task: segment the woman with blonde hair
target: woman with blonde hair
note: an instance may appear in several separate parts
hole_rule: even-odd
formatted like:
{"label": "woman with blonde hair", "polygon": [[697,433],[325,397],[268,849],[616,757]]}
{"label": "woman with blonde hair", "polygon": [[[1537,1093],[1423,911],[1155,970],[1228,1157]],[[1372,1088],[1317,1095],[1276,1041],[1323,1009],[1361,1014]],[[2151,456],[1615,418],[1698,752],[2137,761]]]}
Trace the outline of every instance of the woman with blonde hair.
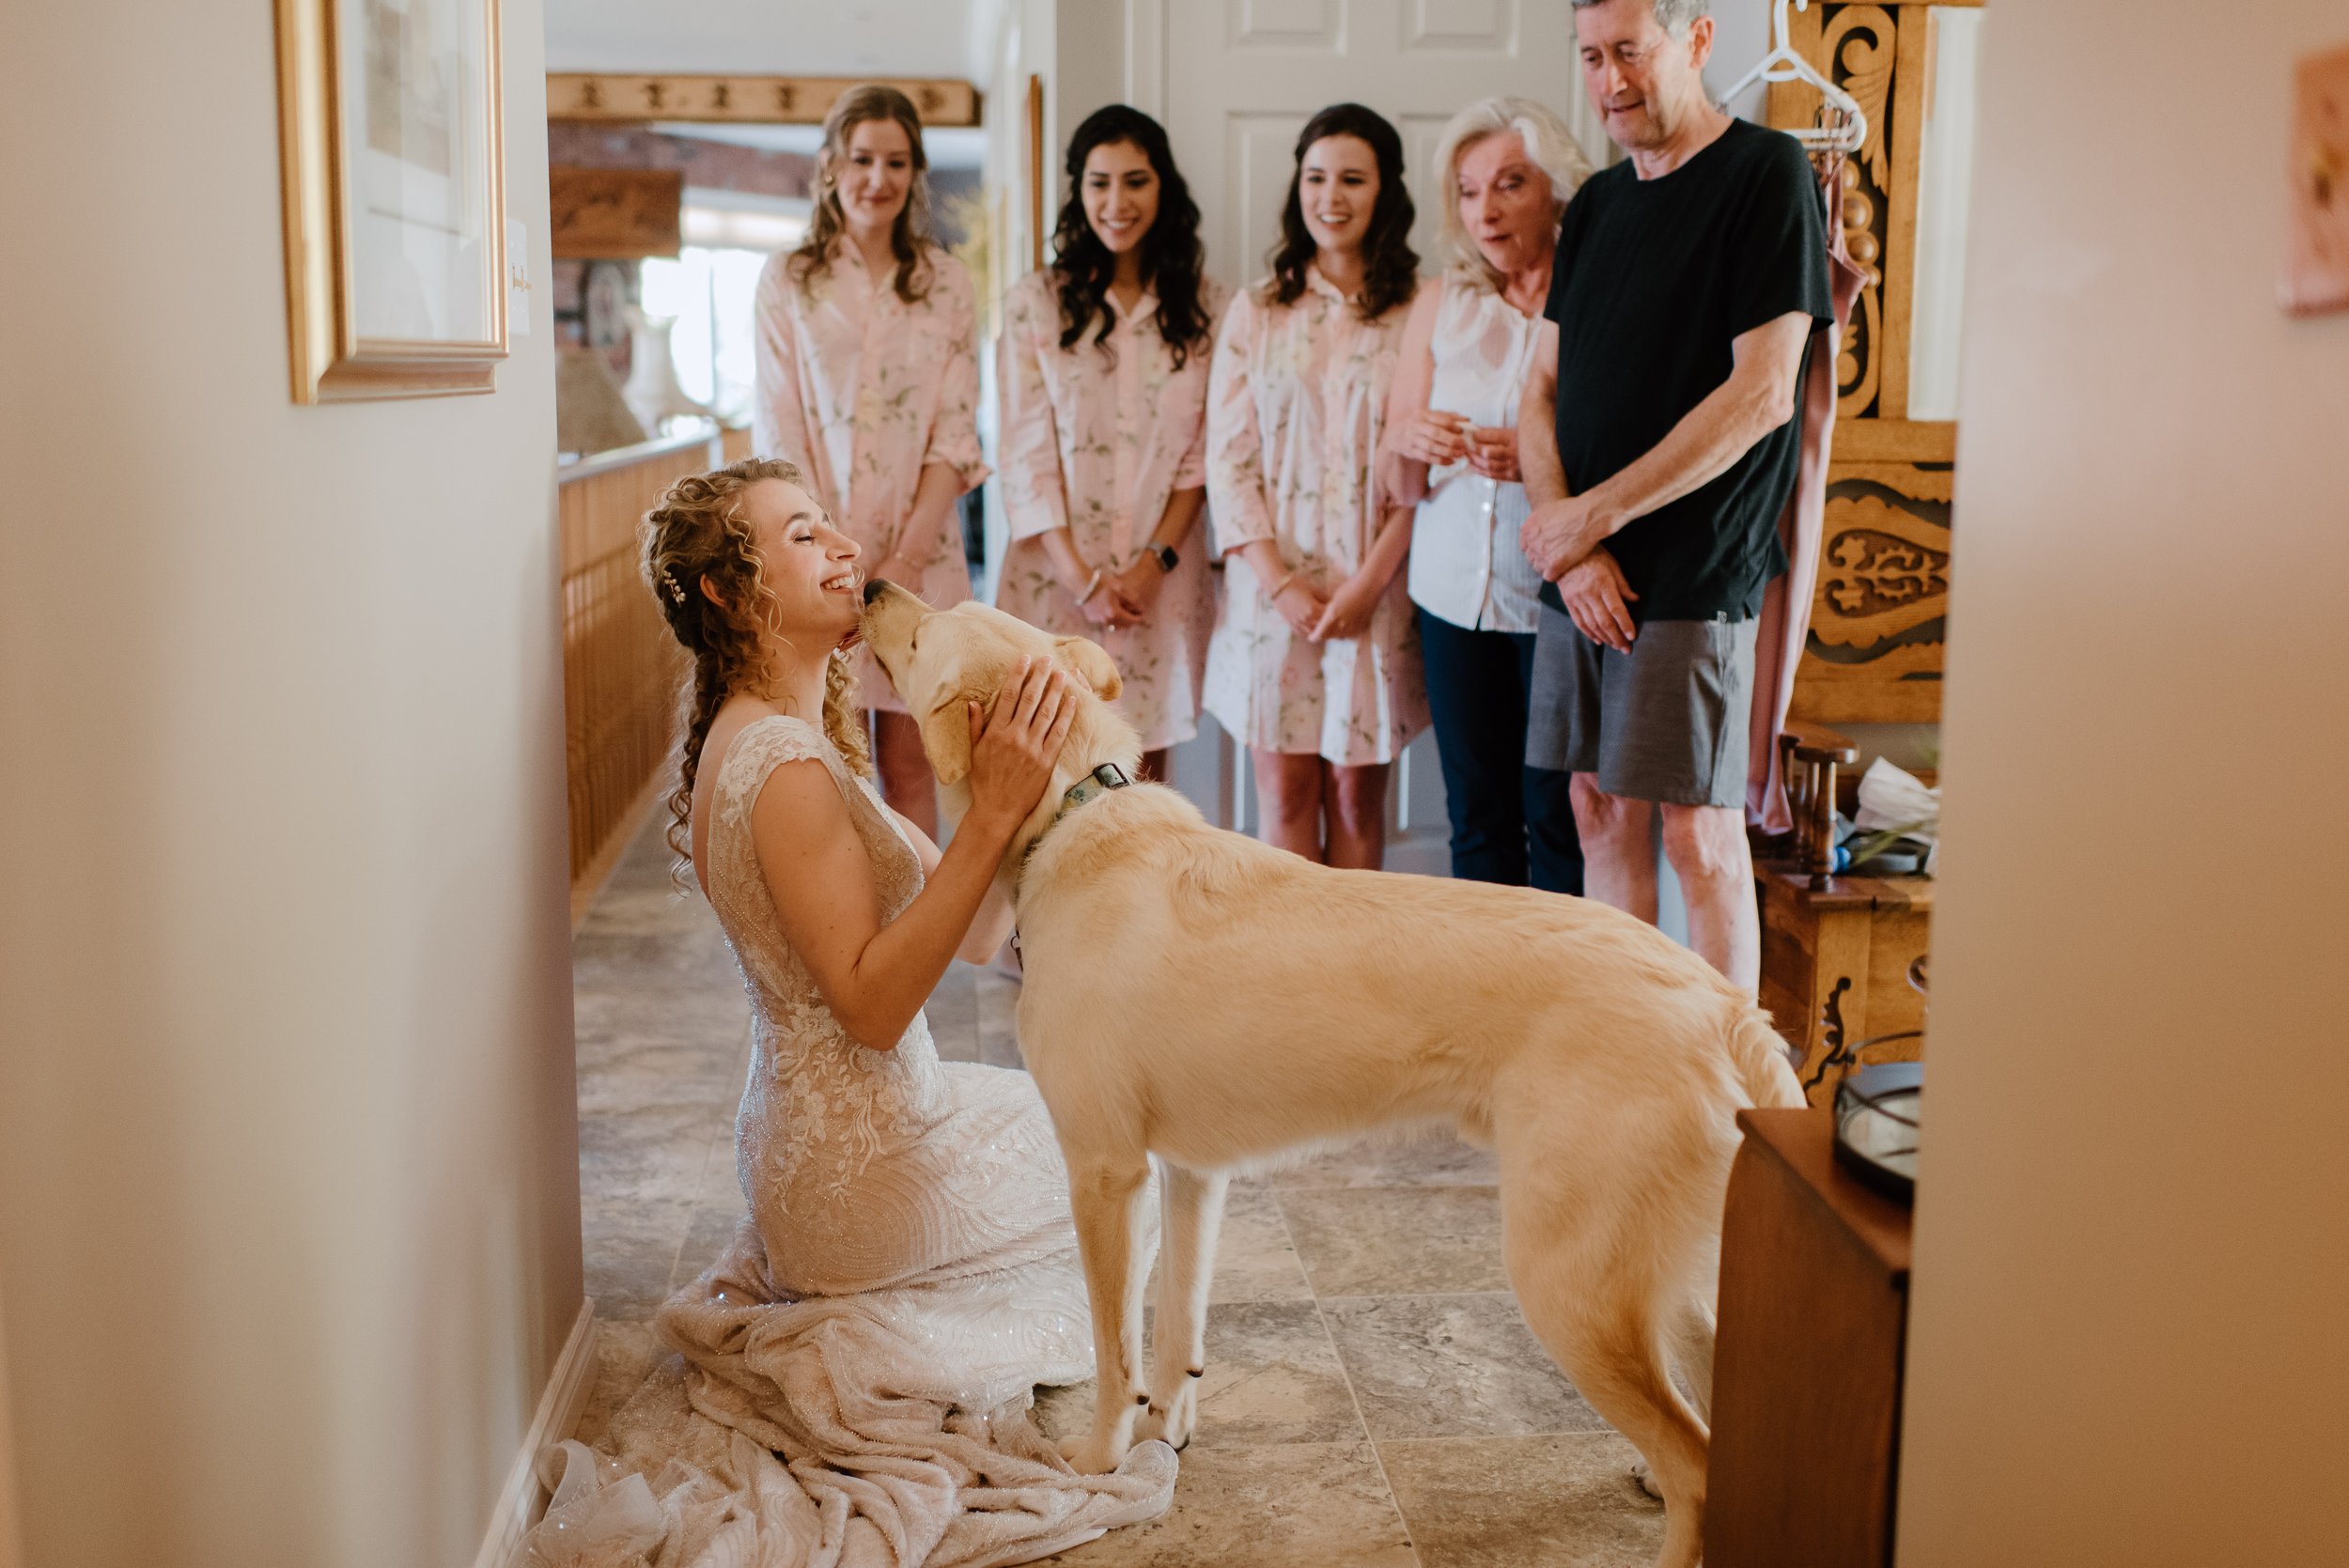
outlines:
{"label": "woman with blonde hair", "polygon": [[[758,287],[754,450],[798,464],[817,498],[864,551],[872,571],[942,607],[972,596],[955,503],[987,475],[974,420],[979,396],[973,289],[965,268],[932,240],[921,122],[912,102],[895,88],[869,84],[843,94],[825,119],[810,228],[798,251],[770,259]],[[871,712],[879,771],[890,804],[933,834],[937,827],[935,788],[915,725],[868,656],[859,659],[862,705]]]}
{"label": "woman with blonde hair", "polygon": [[[786,461],[754,458],[675,483],[645,522],[644,572],[693,670],[670,838],[708,896],[751,995],[754,1053],[737,1120],[736,1164],[749,1213],[717,1263],[661,1307],[655,1327],[689,1365],[657,1371],[615,1416],[602,1441],[610,1459],[576,1451],[532,1560],[591,1568],[662,1560],[939,1565],[1027,1561],[1160,1512],[1171,1497],[1175,1460],[1163,1444],[1143,1445],[1117,1474],[1078,1476],[1033,1424],[1033,1389],[1092,1374],[1090,1323],[1063,1166],[1044,1104],[1025,1072],[939,1061],[921,1008],[953,955],[984,958],[1009,929],[1011,912],[994,879],[1011,835],[1040,800],[1075,710],[1063,673],[1043,665],[1019,672],[988,711],[971,704],[972,805],[944,852],[872,789],[848,656],[863,613],[862,551]],[[659,1476],[660,1504],[637,1483],[606,1484],[627,1471]]]}
{"label": "woman with blonde hair", "polygon": [[1421,287],[1405,327],[1378,466],[1387,495],[1416,507],[1408,576],[1446,791],[1454,876],[1579,894],[1583,870],[1565,775],[1525,766],[1530,679],[1541,579],[1518,543],[1528,505],[1517,461],[1517,396],[1539,347],[1560,220],[1591,166],[1559,116],[1537,101],[1494,97],[1464,108],[1445,128],[1437,153],[1448,271]]}

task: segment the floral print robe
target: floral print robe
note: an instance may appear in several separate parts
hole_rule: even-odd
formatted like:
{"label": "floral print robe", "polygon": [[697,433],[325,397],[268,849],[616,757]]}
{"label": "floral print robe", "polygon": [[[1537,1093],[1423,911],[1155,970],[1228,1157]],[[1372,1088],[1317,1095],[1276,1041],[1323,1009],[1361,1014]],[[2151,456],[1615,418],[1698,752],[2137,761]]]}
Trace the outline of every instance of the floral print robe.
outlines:
{"label": "floral print robe", "polygon": [[[978,395],[974,291],[963,264],[940,248],[930,249],[931,282],[925,299],[910,304],[897,297],[891,275],[872,276],[853,243],[835,246],[831,265],[803,289],[790,274],[788,252],[770,258],[757,287],[754,450],[796,462],[836,523],[859,542],[867,571],[898,546],[919,552],[920,581],[902,584],[941,609],[972,597],[958,518],[952,511],[934,540],[899,539],[926,465],[949,465],[967,492],[988,475],[975,424]],[[864,706],[904,711],[870,653],[860,653]]]}
{"label": "floral print robe", "polygon": [[[1204,529],[1174,543],[1180,558],[1143,626],[1112,629],[1091,624],[1052,570],[1041,536],[1066,525],[1082,559],[1113,574],[1126,568],[1153,536],[1172,493],[1205,484],[1206,411],[1212,344],[1195,344],[1179,370],[1156,324],[1157,298],[1146,293],[1130,316],[1109,298],[1112,330],[1106,342],[1097,343],[1097,318],[1072,349],[1063,349],[1059,298],[1049,271],[1038,271],[1017,284],[1006,298],[998,363],[1003,497],[1012,536],[996,590],[998,606],[1054,634],[1090,637],[1112,654],[1125,684],[1118,705],[1149,751],[1171,746],[1194,736],[1214,609]],[[1225,290],[1203,280],[1201,303],[1211,324],[1222,311]]]}
{"label": "floral print robe", "polygon": [[[1317,271],[1308,267],[1308,289],[1291,305],[1271,304],[1262,286],[1235,301],[1219,334],[1208,396],[1207,480],[1217,550],[1230,555],[1255,539],[1274,541],[1283,563],[1326,597],[1363,564],[1385,505],[1375,485],[1374,466],[1408,309],[1399,306],[1368,324]],[[1231,559],[1224,569],[1221,613],[1209,650],[1205,706],[1235,737],[1254,749],[1320,755],[1335,765],[1391,763],[1429,720],[1412,610],[1401,571],[1379,602],[1362,637],[1316,644],[1295,635],[1245,561]]]}

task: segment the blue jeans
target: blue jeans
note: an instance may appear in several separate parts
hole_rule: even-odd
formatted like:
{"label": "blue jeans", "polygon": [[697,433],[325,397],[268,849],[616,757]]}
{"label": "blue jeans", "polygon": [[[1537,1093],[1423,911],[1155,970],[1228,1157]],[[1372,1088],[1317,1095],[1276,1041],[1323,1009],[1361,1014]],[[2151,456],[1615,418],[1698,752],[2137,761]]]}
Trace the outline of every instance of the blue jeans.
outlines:
{"label": "blue jeans", "polygon": [[1535,639],[1532,634],[1468,630],[1419,608],[1416,613],[1451,828],[1452,872],[1455,877],[1579,895],[1583,885],[1583,862],[1569,795],[1569,774],[1525,766],[1528,708]]}

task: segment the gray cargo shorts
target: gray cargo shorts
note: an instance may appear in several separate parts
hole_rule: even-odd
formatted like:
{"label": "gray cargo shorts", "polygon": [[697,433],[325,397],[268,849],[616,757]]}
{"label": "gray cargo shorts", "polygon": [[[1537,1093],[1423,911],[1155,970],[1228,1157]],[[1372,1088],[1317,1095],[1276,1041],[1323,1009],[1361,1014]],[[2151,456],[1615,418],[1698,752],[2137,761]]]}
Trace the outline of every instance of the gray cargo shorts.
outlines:
{"label": "gray cargo shorts", "polygon": [[1586,638],[1565,613],[1542,606],[1529,703],[1527,766],[1595,775],[1598,788],[1612,796],[1678,804],[1741,808],[1746,801],[1750,706],[1758,620],[1650,621],[1640,628],[1627,655]]}

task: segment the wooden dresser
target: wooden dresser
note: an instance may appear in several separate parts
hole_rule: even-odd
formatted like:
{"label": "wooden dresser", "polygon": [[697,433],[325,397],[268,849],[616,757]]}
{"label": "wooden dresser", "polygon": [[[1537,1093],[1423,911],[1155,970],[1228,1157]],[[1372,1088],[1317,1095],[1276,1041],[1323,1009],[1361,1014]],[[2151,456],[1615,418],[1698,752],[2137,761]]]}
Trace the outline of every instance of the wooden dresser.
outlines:
{"label": "wooden dresser", "polygon": [[1833,1160],[1829,1114],[1816,1109],[1741,1112],[1745,1141],[1734,1165],[1724,1219],[1703,1561],[1710,1568],[1889,1568],[1892,1559],[1895,1486],[1910,1253],[1910,1212],[1847,1175]]}

